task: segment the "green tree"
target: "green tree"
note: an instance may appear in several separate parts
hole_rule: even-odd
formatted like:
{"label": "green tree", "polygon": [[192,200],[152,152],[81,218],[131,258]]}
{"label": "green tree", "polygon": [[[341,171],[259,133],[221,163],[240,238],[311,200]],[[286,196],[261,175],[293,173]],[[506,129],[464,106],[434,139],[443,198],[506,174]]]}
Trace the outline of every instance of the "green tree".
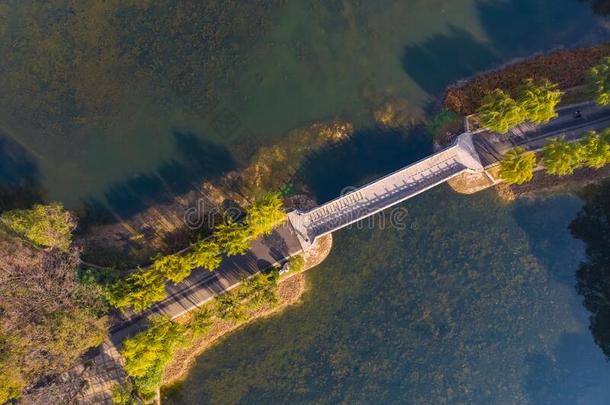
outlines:
{"label": "green tree", "polygon": [[54,203],[47,205],[36,204],[30,209],[20,209],[4,212],[1,217],[2,221],[6,224],[14,231],[28,239],[37,245],[45,247],[55,247],[65,251],[70,247],[72,236],[72,232],[76,226],[76,219],[59,203]]}
{"label": "green tree", "polygon": [[520,88],[519,87],[517,102],[527,115],[527,119],[533,123],[538,124],[545,123],[558,116],[555,109],[561,100],[562,96],[562,92],[558,90],[557,85],[552,83],[546,79],[537,84],[531,78],[525,80]]}
{"label": "green tree", "polygon": [[154,396],[157,388],[161,385],[166,365],[173,359],[176,349],[185,342],[185,330],[182,325],[172,322],[167,316],[154,315],[149,318],[150,324],[148,329],[124,340],[121,352],[125,360],[125,370],[133,379],[138,392],[146,398]]}
{"label": "green tree", "polygon": [[155,303],[164,299],[167,297],[166,284],[166,280],[163,274],[153,269],[138,269],[127,277],[119,280],[110,286],[107,294],[107,298],[110,304],[119,309],[132,308],[135,312],[140,312],[150,307]]}
{"label": "green tree", "polygon": [[536,155],[532,152],[525,153],[525,149],[518,147],[509,151],[503,158],[501,162],[501,168],[499,174],[500,178],[510,184],[521,184],[529,181],[532,179],[534,170],[536,166]]}
{"label": "green tree", "polygon": [[153,261],[152,270],[162,275],[166,279],[176,283],[180,283],[191,274],[193,266],[192,267],[189,259],[178,255],[159,256]]}
{"label": "green tree", "polygon": [[604,134],[600,135],[593,131],[589,132],[586,139],[582,142],[582,146],[585,152],[584,155],[585,164],[589,167],[598,169],[610,163],[610,143],[608,142],[607,129]]}
{"label": "green tree", "polygon": [[191,268],[204,268],[210,271],[216,270],[220,265],[222,261],[221,250],[220,245],[214,240],[205,240],[197,242],[192,246],[192,252],[189,256],[189,260]]}
{"label": "green tree", "polygon": [[597,104],[604,106],[610,104],[610,57],[605,57],[598,65],[590,69],[587,79],[589,89],[595,98]]}
{"label": "green tree", "polygon": [[224,223],[217,226],[214,232],[214,236],[223,251],[229,256],[244,254],[250,247],[251,233],[245,224],[236,222],[232,218],[227,218]]}
{"label": "green tree", "polygon": [[543,157],[542,162],[546,169],[547,173],[562,176],[572,174],[574,170],[581,166],[584,159],[584,149],[579,143],[568,143],[559,138],[552,138],[545,146],[542,151]]}
{"label": "green tree", "polygon": [[497,89],[483,99],[482,104],[478,111],[478,118],[481,125],[486,128],[492,131],[503,134],[507,133],[509,129],[523,123],[527,118],[527,113],[519,104],[500,89]]}
{"label": "green tree", "polygon": [[246,224],[249,228],[252,237],[257,238],[264,235],[269,235],[273,230],[273,229],[286,220],[286,214],[283,208],[283,202],[279,193],[267,193],[255,201],[247,210],[247,215]]}

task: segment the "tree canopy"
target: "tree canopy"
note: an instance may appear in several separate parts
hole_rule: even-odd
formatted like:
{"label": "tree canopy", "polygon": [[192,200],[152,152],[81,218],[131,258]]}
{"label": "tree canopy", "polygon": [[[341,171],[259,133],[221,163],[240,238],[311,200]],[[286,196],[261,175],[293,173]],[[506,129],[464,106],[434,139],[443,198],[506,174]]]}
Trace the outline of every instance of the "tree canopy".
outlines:
{"label": "tree canopy", "polygon": [[125,371],[133,378],[139,393],[148,398],[153,397],[157,389],[161,384],[166,364],[173,359],[175,351],[184,341],[184,326],[173,322],[166,316],[154,315],[149,318],[150,324],[149,328],[123,341],[121,352],[125,359]]}
{"label": "tree canopy", "polygon": [[605,130],[601,135],[593,131],[589,132],[587,137],[582,144],[585,154],[584,161],[587,166],[596,169],[598,169],[610,163],[610,130]]}
{"label": "tree canopy", "polygon": [[72,215],[63,208],[62,204],[58,203],[53,203],[48,205],[36,204],[30,209],[18,209],[4,212],[1,217],[2,221],[11,229],[39,246],[46,247],[55,247],[63,250],[67,250],[71,244],[72,232],[76,226],[76,221]]}
{"label": "tree canopy", "polygon": [[546,79],[537,84],[531,78],[525,80],[518,91],[517,103],[525,112],[528,120],[535,124],[543,124],[558,116],[555,110],[561,100],[562,92],[558,89],[557,85],[552,83]]}
{"label": "tree canopy", "polygon": [[530,181],[533,176],[533,172],[536,166],[536,155],[532,152],[525,153],[524,149],[520,147],[513,149],[506,154],[501,162],[501,167],[499,175],[503,180],[510,184],[521,184]]}
{"label": "tree canopy", "polygon": [[610,57],[604,57],[601,62],[590,70],[588,76],[587,80],[590,91],[594,96],[597,103],[602,106],[610,104]]}
{"label": "tree canopy", "polygon": [[555,175],[563,176],[571,174],[582,164],[584,157],[584,149],[579,143],[568,143],[560,138],[552,138],[545,146],[542,151],[543,157],[542,161],[546,169],[547,173]]}
{"label": "tree canopy", "polygon": [[267,193],[255,201],[247,210],[247,215],[246,224],[248,227],[253,238],[257,238],[261,236],[270,234],[274,228],[281,224],[286,218],[286,214],[283,208],[283,203],[279,193]]}
{"label": "tree canopy", "polygon": [[500,89],[495,89],[492,93],[488,95],[483,99],[482,104],[478,111],[478,117],[481,125],[490,130],[502,134],[507,133],[509,129],[525,121],[527,117],[527,113],[524,108],[520,105],[506,93]]}
{"label": "tree canopy", "polygon": [[246,224],[238,222],[229,217],[227,217],[224,223],[218,225],[215,230],[214,237],[225,253],[229,256],[240,255],[245,253],[249,248],[252,237],[252,234]]}
{"label": "tree canopy", "polygon": [[24,388],[33,386],[41,380],[50,381],[59,374],[69,369],[85,351],[100,344],[108,332],[104,316],[106,311],[101,288],[95,284],[83,282],[78,278],[79,251],[73,247],[63,252],[59,249],[43,250],[36,249],[0,227],[0,334],[0,404],[19,396]]}

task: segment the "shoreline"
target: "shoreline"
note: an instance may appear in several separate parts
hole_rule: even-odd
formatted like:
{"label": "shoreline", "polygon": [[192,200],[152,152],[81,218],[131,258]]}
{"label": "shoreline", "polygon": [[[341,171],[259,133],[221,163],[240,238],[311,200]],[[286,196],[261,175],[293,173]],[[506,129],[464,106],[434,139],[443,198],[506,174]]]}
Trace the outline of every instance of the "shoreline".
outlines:
{"label": "shoreline", "polygon": [[[278,285],[279,302],[275,305],[265,305],[260,308],[248,312],[248,319],[240,322],[228,320],[215,319],[209,332],[204,336],[194,341],[187,347],[180,349],[171,363],[167,366],[161,387],[161,391],[170,389],[185,379],[195,366],[198,357],[216,345],[222,343],[223,339],[238,331],[242,328],[259,320],[265,319],[279,314],[292,306],[300,304],[305,293],[310,289],[306,277],[305,272],[319,265],[328,255],[332,248],[332,235],[327,235],[316,242],[311,249],[303,254],[304,262],[302,271],[287,274],[279,280]],[[176,320],[178,322],[186,322],[191,314],[186,314]]]}

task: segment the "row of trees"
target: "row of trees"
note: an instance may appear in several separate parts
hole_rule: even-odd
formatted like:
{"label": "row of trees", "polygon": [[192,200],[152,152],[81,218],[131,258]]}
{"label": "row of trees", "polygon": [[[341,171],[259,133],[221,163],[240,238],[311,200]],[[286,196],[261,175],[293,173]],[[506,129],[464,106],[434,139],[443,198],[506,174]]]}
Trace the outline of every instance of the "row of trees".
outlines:
{"label": "row of trees", "polygon": [[[198,310],[193,314],[188,322],[181,324],[173,322],[165,316],[156,315],[150,317],[150,324],[149,328],[124,341],[121,352],[125,359],[125,370],[132,379],[137,393],[146,399],[152,398],[161,384],[166,366],[173,360],[177,349],[208,333],[215,319],[231,320],[240,322],[246,320],[249,312],[266,304],[276,304],[278,300],[278,285],[279,273],[275,270],[269,273],[256,275],[244,281],[236,293],[226,293],[216,298],[213,309],[203,308]],[[125,389],[117,389],[114,396],[123,403],[129,403],[131,397],[125,394]]]}
{"label": "row of trees", "polygon": [[[484,98],[477,112],[477,117],[481,126],[497,133],[505,134],[512,128],[527,121],[537,124],[543,124],[556,117],[555,107],[560,103],[563,93],[552,83],[545,79],[537,83],[531,78],[523,81],[522,85],[516,91],[517,96],[515,100],[502,89],[496,89]],[[603,106],[610,105],[610,57],[606,57],[598,64],[589,70],[586,80],[586,84],[592,97],[598,105]]]}
{"label": "row of trees", "polygon": [[118,309],[133,308],[136,312],[140,312],[168,296],[164,285],[168,282],[179,283],[188,277],[194,268],[203,268],[213,271],[221,265],[223,255],[230,256],[244,254],[249,248],[251,241],[261,236],[268,235],[280,224],[285,220],[286,215],[283,209],[282,199],[278,193],[268,193],[258,199],[247,209],[244,220],[238,221],[231,217],[227,216],[224,222],[216,227],[211,238],[195,243],[187,254],[177,254],[157,257],[149,268],[139,269],[128,276],[111,284],[108,290],[108,301]]}
{"label": "row of trees", "polygon": [[[570,143],[560,138],[553,138],[547,143],[541,152],[543,165],[547,173],[559,176],[571,175],[576,169],[583,167],[598,169],[610,163],[610,129],[606,129],[601,134],[591,131],[583,141]],[[509,184],[521,184],[531,180],[537,164],[537,155],[533,152],[527,152],[522,148],[515,148],[507,153],[502,161],[499,176]]]}
{"label": "row of trees", "polygon": [[546,123],[557,116],[555,109],[561,100],[562,93],[556,85],[547,80],[543,80],[537,83],[532,79],[526,79],[518,89],[516,99],[511,98],[504,90],[497,89],[483,99],[482,104],[477,113],[478,120],[482,126],[498,133],[505,134],[512,128],[526,121],[538,124]]}

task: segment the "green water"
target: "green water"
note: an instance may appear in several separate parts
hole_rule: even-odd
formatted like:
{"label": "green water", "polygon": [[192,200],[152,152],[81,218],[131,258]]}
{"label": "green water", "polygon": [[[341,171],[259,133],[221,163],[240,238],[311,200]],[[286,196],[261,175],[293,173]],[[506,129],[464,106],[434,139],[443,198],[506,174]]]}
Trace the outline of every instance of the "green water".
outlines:
{"label": "green water", "polygon": [[185,382],[164,394],[166,404],[241,403],[395,403],[432,404],[450,403],[487,404],[601,404],[610,401],[610,367],[589,333],[587,315],[574,291],[574,274],[583,255],[583,244],[570,236],[567,227],[582,205],[576,197],[566,196],[507,204],[499,202],[492,191],[461,198],[445,187],[420,196],[402,206],[408,210],[409,229],[348,229],[337,233],[331,257],[307,275],[311,287],[302,304],[271,319],[260,321],[229,337],[200,357]]}
{"label": "green water", "polygon": [[[277,142],[291,129],[315,121],[341,116],[365,126],[372,122],[368,111],[390,97],[406,98],[413,116],[421,116],[450,82],[514,58],[561,45],[573,46],[601,39],[606,35],[600,20],[595,19],[588,6],[573,0],[470,0],[296,1],[258,0],[221,4],[217,2],[87,0],[75,3],[65,0],[43,2],[10,0],[0,4],[0,52],[11,57],[0,59],[0,135],[4,143],[15,144],[0,151],[8,167],[12,149],[20,148],[21,160],[27,158],[35,170],[12,179],[12,183],[26,182],[49,199],[59,199],[75,209],[84,200],[110,204],[120,214],[122,208],[116,190],[141,192],[140,176],[168,182],[189,176],[187,185],[172,191],[180,194],[201,179],[211,179],[243,164],[261,145]],[[186,144],[182,135],[192,136]]]}

